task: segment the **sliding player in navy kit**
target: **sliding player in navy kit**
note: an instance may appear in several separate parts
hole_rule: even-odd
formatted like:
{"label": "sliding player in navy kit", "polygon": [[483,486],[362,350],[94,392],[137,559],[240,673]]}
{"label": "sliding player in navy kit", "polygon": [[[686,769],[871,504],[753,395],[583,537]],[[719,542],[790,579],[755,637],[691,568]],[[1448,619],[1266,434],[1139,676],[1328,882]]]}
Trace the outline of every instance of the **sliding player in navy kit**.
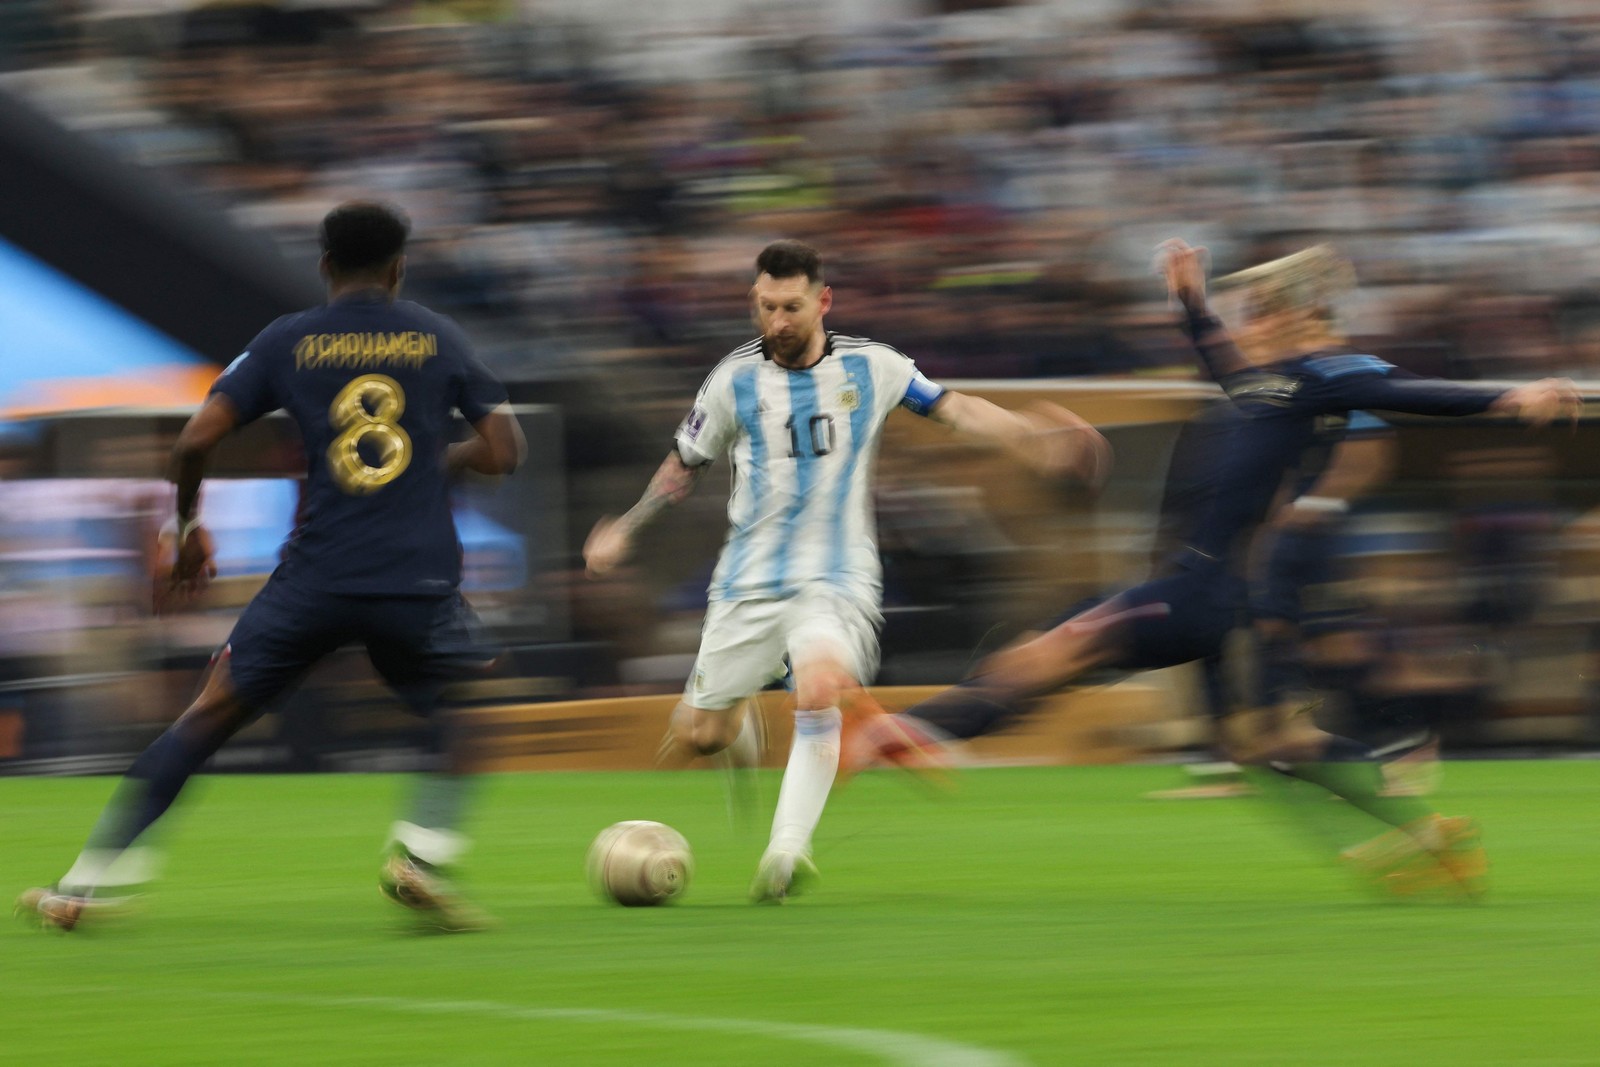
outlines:
{"label": "sliding player in navy kit", "polygon": [[[67,931],[87,917],[116,909],[151,877],[151,851],[144,837],[210,755],[323,658],[346,644],[362,643],[377,670],[412,710],[428,719],[441,764],[421,779],[406,819],[396,823],[380,883],[389,896],[444,929],[474,929],[482,918],[455,894],[445,872],[466,847],[458,828],[468,781],[448,760],[448,717],[440,701],[445,683],[486,669],[496,654],[478,641],[474,616],[459,592],[462,558],[448,497],[451,476],[465,470],[494,475],[513,471],[525,447],[503,388],[476,358],[456,323],[397,295],[403,279],[408,224],[398,212],[378,204],[349,202],[323,219],[321,268],[329,291],[326,305],[280,318],[268,326],[217,380],[207,400],[179,435],[171,463],[178,508],[165,538],[174,557],[164,591],[168,599],[186,599],[215,576],[210,540],[197,515],[206,457],[229,432],[279,408],[289,411],[304,438],[307,467],[299,524],[285,547],[281,564],[240,616],[228,641],[214,658],[202,691],[181,717],[134,762],[73,867],[51,888],[29,890],[18,899],[18,913]],[[469,441],[450,443],[457,410],[477,432]]]}
{"label": "sliding player in navy kit", "polygon": [[[1414,377],[1375,357],[1347,350],[1332,331],[1331,303],[1349,268],[1330,249],[1318,247],[1239,275],[1246,302],[1237,345],[1207,304],[1202,251],[1172,240],[1162,246],[1162,268],[1173,300],[1209,374],[1224,388],[1240,418],[1215,458],[1219,481],[1187,543],[1175,552],[1159,576],[985,658],[969,680],[901,714],[871,720],[852,763],[895,762],[911,765],[942,739],[976,737],[1015,717],[1032,698],[1060,689],[1098,669],[1141,670],[1172,666],[1217,655],[1227,634],[1242,622],[1236,577],[1243,553],[1324,422],[1363,409],[1449,416],[1499,411],[1535,426],[1578,414],[1582,403],[1570,381],[1549,379],[1504,390]],[[1296,722],[1230,738],[1230,749],[1241,761],[1275,765],[1328,790],[1395,829],[1346,855],[1384,884],[1395,889],[1447,884],[1473,891],[1486,868],[1473,826],[1466,820],[1444,819],[1413,798],[1381,797],[1381,780],[1364,747]]]}

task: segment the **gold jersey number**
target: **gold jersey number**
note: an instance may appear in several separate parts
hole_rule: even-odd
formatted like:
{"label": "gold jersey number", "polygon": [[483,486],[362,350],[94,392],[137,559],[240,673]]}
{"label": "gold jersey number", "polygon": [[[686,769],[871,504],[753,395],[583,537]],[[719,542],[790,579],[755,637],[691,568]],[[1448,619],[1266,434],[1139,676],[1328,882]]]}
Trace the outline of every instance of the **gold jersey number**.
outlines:
{"label": "gold jersey number", "polygon": [[339,392],[329,409],[330,422],[337,435],[326,452],[333,478],[345,492],[354,495],[371,494],[397,478],[410,464],[413,442],[397,422],[405,411],[405,397],[401,386],[394,379],[381,375],[367,375],[352,380]]}

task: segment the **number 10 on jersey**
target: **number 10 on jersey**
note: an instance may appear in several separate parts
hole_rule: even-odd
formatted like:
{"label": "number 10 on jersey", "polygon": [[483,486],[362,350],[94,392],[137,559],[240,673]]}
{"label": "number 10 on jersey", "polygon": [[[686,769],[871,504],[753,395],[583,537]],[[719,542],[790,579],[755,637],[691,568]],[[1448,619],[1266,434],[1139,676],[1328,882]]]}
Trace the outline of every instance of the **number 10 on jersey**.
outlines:
{"label": "number 10 on jersey", "polygon": [[803,436],[809,437],[810,454],[820,457],[825,456],[833,451],[835,444],[834,421],[830,414],[811,415],[805,433],[796,424],[795,418],[792,414],[785,424],[791,439],[791,459],[803,453]]}

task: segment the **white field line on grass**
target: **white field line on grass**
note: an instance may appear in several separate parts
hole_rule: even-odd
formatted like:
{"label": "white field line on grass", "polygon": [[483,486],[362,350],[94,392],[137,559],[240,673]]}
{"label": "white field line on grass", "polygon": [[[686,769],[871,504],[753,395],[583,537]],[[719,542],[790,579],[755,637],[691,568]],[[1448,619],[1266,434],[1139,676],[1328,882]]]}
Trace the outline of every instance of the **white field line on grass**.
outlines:
{"label": "white field line on grass", "polygon": [[220,1002],[275,1004],[325,1009],[369,1009],[394,1013],[478,1016],[533,1022],[551,1021],[625,1025],[664,1030],[747,1035],[823,1046],[877,1058],[896,1067],[1025,1067],[1026,1061],[1009,1053],[901,1031],[596,1008],[534,1007],[488,1001],[460,1001],[378,996],[325,996],[187,989],[162,991],[164,997],[192,998]]}

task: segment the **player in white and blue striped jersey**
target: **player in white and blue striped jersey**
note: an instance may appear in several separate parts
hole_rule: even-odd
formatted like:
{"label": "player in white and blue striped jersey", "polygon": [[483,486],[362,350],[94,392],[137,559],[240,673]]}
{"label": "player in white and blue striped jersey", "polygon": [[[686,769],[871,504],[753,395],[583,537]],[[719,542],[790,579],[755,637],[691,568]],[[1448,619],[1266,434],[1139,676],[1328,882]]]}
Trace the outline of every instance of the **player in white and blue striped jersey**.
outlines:
{"label": "player in white and blue striped jersey", "polygon": [[872,465],[885,420],[898,406],[1011,448],[1033,465],[1098,480],[1110,457],[1103,438],[1078,417],[1050,405],[1025,415],[940,387],[920,374],[911,360],[886,344],[826,332],[822,323],[833,302],[816,250],[796,241],[779,241],[759,254],[751,300],[761,336],[729,354],[711,372],[641,501],[622,518],[601,520],[584,548],[590,574],[602,575],[628,556],[638,532],[666,507],[686,497],[711,462],[727,453],[735,466],[728,534],[711,585],[700,650],[682,702],[674,713],[669,741],[688,754],[719,755],[728,767],[753,766],[760,756],[756,717],[743,714],[745,699],[793,668],[797,710],[795,739],[779,796],[772,834],[751,892],[756,901],[781,901],[812,875],[811,840],[838,768],[842,700],[872,676],[877,666],[882,581],[871,496]]}

